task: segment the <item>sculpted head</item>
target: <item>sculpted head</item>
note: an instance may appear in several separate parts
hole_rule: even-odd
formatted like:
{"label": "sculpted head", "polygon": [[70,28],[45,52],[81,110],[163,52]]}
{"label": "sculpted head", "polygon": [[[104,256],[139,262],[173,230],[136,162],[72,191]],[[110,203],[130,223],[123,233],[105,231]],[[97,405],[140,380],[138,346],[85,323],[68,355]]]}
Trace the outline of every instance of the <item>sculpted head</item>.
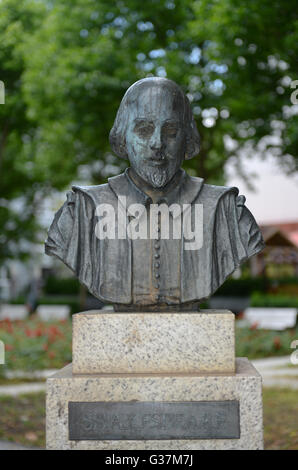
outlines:
{"label": "sculpted head", "polygon": [[110,133],[110,143],[113,150],[119,157],[129,159],[131,166],[140,177],[155,188],[161,188],[167,184],[179,169],[184,159],[190,159],[199,152],[199,136],[188,99],[178,85],[167,78],[151,77],[135,82],[127,91],[122,100],[112,129]]}

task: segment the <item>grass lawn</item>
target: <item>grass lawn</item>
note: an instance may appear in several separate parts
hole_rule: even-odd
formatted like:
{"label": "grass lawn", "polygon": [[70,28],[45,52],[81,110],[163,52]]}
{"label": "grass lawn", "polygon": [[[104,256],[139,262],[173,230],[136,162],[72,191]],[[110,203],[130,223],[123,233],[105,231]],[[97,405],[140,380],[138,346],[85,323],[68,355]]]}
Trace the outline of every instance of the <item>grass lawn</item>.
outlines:
{"label": "grass lawn", "polygon": [[45,394],[43,393],[26,395],[18,397],[8,397],[0,396],[0,407],[1,411],[0,416],[0,440],[9,440],[26,446],[45,447]]}
{"label": "grass lawn", "polygon": [[274,388],[263,388],[264,420],[264,427],[265,449],[272,450],[298,450],[298,429],[297,425],[298,407],[297,390],[282,389]]}
{"label": "grass lawn", "polygon": [[[45,396],[43,392],[42,394],[26,395],[16,398],[8,397],[0,397],[0,406],[1,410],[0,419],[0,439],[13,441],[24,445],[38,447],[45,447]],[[264,412],[264,427],[265,449],[275,450],[298,449],[298,441],[297,418],[298,412],[297,391],[285,389],[266,388],[263,390]]]}
{"label": "grass lawn", "polygon": [[251,327],[239,328],[236,320],[236,333],[235,337],[236,341],[236,357],[248,357],[250,360],[269,357],[285,356],[290,355],[293,351],[291,344],[294,340],[298,338],[298,327],[281,331],[267,330],[257,329],[253,324]]}

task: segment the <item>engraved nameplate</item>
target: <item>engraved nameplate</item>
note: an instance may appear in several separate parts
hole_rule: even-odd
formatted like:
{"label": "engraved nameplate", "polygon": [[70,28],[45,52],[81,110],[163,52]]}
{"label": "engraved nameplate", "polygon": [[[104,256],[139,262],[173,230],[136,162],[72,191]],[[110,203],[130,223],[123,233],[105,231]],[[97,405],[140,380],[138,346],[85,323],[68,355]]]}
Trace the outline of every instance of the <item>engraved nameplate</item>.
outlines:
{"label": "engraved nameplate", "polygon": [[236,439],[240,437],[239,401],[199,401],[197,402],[69,402],[69,440],[153,440],[176,439]]}

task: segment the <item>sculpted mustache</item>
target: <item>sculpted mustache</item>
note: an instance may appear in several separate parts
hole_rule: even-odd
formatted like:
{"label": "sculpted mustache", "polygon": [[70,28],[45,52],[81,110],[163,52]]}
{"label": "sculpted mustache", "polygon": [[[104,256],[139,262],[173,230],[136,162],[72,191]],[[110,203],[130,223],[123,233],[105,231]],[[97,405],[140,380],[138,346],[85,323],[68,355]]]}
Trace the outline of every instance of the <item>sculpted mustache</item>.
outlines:
{"label": "sculpted mustache", "polygon": [[169,155],[168,153],[159,151],[155,151],[157,152],[152,152],[151,156],[146,159],[146,160],[151,161],[153,159],[155,159],[168,160],[170,156]]}

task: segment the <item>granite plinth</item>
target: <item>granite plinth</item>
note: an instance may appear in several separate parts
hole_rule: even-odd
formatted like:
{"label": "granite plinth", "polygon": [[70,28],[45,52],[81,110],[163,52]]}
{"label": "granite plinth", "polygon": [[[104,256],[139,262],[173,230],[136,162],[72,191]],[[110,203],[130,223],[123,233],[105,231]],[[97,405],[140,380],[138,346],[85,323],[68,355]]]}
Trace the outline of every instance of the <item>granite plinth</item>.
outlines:
{"label": "granite plinth", "polygon": [[[246,358],[237,358],[236,363],[236,373],[232,375],[200,374],[108,374],[88,375],[73,375],[71,365],[66,367],[47,380],[47,448],[64,450],[71,449],[129,450],[150,449],[160,450],[241,449],[263,449],[262,392],[261,377]],[[240,438],[234,439],[182,439],[160,440],[69,440],[69,425],[68,416],[69,402],[166,402],[223,401],[234,400],[239,401],[240,419]]]}
{"label": "granite plinth", "polygon": [[73,374],[132,373],[220,373],[235,373],[235,347],[234,314],[226,310],[204,310],[199,312],[187,313],[106,313],[99,311],[87,312],[73,315]]}

